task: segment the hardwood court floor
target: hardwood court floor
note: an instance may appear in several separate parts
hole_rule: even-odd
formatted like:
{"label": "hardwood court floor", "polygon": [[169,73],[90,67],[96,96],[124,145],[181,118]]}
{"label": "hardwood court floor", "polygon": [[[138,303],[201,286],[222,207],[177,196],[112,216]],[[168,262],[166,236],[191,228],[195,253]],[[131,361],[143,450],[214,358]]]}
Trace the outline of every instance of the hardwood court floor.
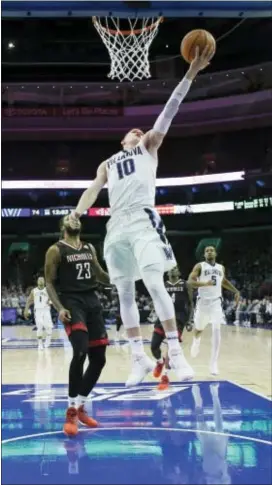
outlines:
{"label": "hardwood court floor", "polygon": [[[35,340],[35,334],[31,327],[20,326],[16,327],[2,327],[2,384],[24,384],[33,383],[46,384],[67,383],[68,368],[71,355],[71,350],[63,331],[59,329],[54,330],[53,335],[52,346],[47,350],[38,352]],[[272,397],[271,383],[272,379],[271,372],[271,331],[267,330],[223,326],[221,350],[219,361],[220,374],[217,379],[232,381],[253,391],[264,395],[268,397]],[[100,383],[125,382],[130,366],[130,352],[127,343],[121,343],[121,345],[110,345],[107,352],[107,363],[100,378]],[[211,329],[207,328],[202,338],[200,354],[195,360],[190,357],[190,347],[192,339],[192,333],[185,332],[183,346],[186,357],[195,370],[195,381],[211,380],[208,367],[210,354],[211,338]],[[152,329],[152,325],[142,325],[142,332],[145,339],[150,340]],[[109,339],[114,340],[116,330],[109,330]],[[150,375],[146,380],[154,382],[154,378]],[[149,353],[150,344],[146,343],[145,347]]]}

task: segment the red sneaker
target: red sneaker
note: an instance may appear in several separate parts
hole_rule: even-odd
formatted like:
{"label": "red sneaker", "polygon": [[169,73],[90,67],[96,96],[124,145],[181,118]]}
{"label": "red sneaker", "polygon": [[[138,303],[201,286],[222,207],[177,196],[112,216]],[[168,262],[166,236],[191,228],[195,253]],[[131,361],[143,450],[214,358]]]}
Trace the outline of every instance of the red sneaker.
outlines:
{"label": "red sneaker", "polygon": [[159,378],[161,375],[163,368],[165,364],[165,359],[163,359],[163,363],[157,363],[157,364],[153,372],[153,376],[156,378]]}
{"label": "red sneaker", "polygon": [[169,387],[169,383],[170,385],[169,379],[167,375],[163,375],[161,379],[161,381],[157,388],[159,390],[167,390]]}
{"label": "red sneaker", "polygon": [[78,414],[77,410],[73,407],[69,407],[66,412],[66,421],[63,428],[64,433],[68,436],[75,436],[78,432]]}
{"label": "red sneaker", "polygon": [[94,419],[88,416],[88,415],[84,407],[84,405],[81,405],[78,409],[78,418],[80,422],[88,427],[93,428],[99,427],[98,426],[98,422]]}

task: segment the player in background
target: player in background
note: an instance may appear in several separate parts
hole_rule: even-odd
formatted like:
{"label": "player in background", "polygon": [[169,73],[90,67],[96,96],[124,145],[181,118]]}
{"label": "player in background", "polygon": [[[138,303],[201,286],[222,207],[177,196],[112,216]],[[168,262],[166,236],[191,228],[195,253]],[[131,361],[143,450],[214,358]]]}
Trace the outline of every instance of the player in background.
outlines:
{"label": "player in background", "polygon": [[[43,348],[47,348],[50,346],[53,326],[51,315],[51,311],[50,302],[47,290],[45,286],[45,281],[43,277],[39,277],[37,281],[37,288],[32,289],[26,302],[26,305],[24,311],[24,317],[26,320],[29,318],[30,308],[34,304],[34,315],[37,331],[38,346],[38,350],[43,350]],[[44,331],[45,333],[45,340],[43,344]]]}
{"label": "player in background", "polygon": [[142,279],[153,301],[154,307],[165,331],[168,344],[170,363],[179,380],[187,379],[193,377],[193,371],[187,362],[179,343],[173,303],[164,285],[164,273],[176,266],[176,261],[171,247],[166,237],[163,223],[155,208],[156,177],[158,162],[158,150],[171,125],[172,121],[198,72],[207,67],[213,54],[212,49],[207,49],[200,55],[197,48],[195,57],[182,81],[177,85],[151,130],[144,134],[139,128],[129,131],[122,140],[122,150],[115,154],[99,165],[96,177],[89,188],[83,193],[76,208],[70,215],[70,225],[76,224],[81,215],[95,202],[101,190],[107,182],[111,215],[107,225],[107,234],[104,246],[104,255],[112,284],[116,285],[119,296],[121,317],[130,343],[132,355],[132,370],[125,385],[132,386],[139,384],[149,372],[154,369],[155,364],[145,353],[140,327],[140,319],[135,297],[135,281]]}
{"label": "player in background", "polygon": [[[109,285],[109,278],[98,262],[95,249],[91,244],[82,241],[80,237],[81,227],[80,221],[77,222],[77,226],[72,228],[69,223],[69,217],[65,216],[61,221],[61,230],[64,237],[49,248],[46,254],[45,263],[45,274],[48,293],[53,305],[59,314],[59,318],[63,323],[73,349],[73,356],[70,364],[69,375],[69,385],[68,408],[66,414],[66,421],[63,429],[65,434],[69,436],[77,435],[78,429],[78,421],[89,427],[96,427],[98,423],[88,415],[85,406],[88,396],[98,380],[106,361],[106,348],[108,340],[102,313],[101,305],[96,293],[97,281]],[[90,363],[85,372],[83,366],[87,355]]]}
{"label": "player in background", "polygon": [[[188,326],[193,314],[193,292],[191,286],[185,280],[181,279],[181,275],[178,266],[177,266],[168,272],[168,279],[165,284],[167,290],[174,304],[176,318],[179,337],[179,341],[182,342],[182,334],[185,326]],[[163,327],[158,319],[155,324],[151,342],[151,351],[157,362],[157,364],[152,375],[157,378],[161,376],[161,381],[158,387],[159,390],[166,390],[169,386],[169,380],[168,375],[170,368],[168,352],[165,358],[162,357],[161,346],[166,337]]]}
{"label": "player in background", "polygon": [[225,322],[225,317],[222,306],[222,287],[234,294],[236,304],[238,304],[240,297],[240,293],[225,276],[225,267],[216,262],[217,253],[215,247],[211,246],[207,246],[204,251],[204,261],[195,265],[188,279],[193,288],[198,288],[198,293],[194,317],[195,330],[191,350],[191,356],[196,357],[199,352],[202,333],[208,323],[212,323],[212,348],[210,364],[210,370],[211,374],[216,375],[219,373],[217,363],[220,349],[221,335],[221,324]]}

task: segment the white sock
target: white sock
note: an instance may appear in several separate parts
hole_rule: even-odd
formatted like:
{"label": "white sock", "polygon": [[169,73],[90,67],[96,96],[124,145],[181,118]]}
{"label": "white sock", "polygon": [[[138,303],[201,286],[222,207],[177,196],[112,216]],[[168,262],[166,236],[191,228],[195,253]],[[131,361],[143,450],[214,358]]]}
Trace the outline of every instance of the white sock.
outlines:
{"label": "white sock", "polygon": [[77,408],[77,397],[72,397],[74,398],[68,397],[68,407],[72,407]]}
{"label": "white sock", "polygon": [[143,340],[141,336],[136,337],[130,338],[129,337],[129,341],[131,348],[132,354],[135,355],[140,355],[144,354]]}
{"label": "white sock", "polygon": [[164,359],[162,358],[161,358],[157,360],[158,365],[159,364],[163,364],[164,363]]}
{"label": "white sock", "polygon": [[212,346],[211,359],[211,363],[212,365],[217,363],[218,358],[220,349],[221,337],[221,331],[220,327],[213,327],[212,332]]}
{"label": "white sock", "polygon": [[80,395],[78,395],[78,407],[83,405],[83,407],[86,403],[88,399],[87,397]]}
{"label": "white sock", "polygon": [[177,350],[181,351],[180,343],[179,342],[178,337],[178,333],[176,329],[175,331],[167,332],[166,333],[168,347],[170,354],[172,350]]}
{"label": "white sock", "polygon": [[197,336],[198,337],[194,336],[193,339],[193,343],[198,342],[196,343],[200,343],[201,339],[201,335]]}
{"label": "white sock", "polygon": [[163,374],[163,375],[167,376],[169,374],[169,370],[171,369],[166,369],[165,367]]}

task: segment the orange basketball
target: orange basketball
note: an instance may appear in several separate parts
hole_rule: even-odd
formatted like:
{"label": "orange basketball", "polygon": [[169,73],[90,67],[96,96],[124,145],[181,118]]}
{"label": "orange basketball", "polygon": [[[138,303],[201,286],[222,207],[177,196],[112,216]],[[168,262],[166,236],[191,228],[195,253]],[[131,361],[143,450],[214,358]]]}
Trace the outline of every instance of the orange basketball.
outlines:
{"label": "orange basketball", "polygon": [[188,32],[181,42],[181,48],[180,46],[182,56],[186,62],[191,63],[191,62],[195,56],[196,47],[200,47],[199,48],[200,55],[202,53],[206,46],[212,47],[215,54],[216,48],[216,42],[212,34],[205,30],[201,29],[198,29]]}

